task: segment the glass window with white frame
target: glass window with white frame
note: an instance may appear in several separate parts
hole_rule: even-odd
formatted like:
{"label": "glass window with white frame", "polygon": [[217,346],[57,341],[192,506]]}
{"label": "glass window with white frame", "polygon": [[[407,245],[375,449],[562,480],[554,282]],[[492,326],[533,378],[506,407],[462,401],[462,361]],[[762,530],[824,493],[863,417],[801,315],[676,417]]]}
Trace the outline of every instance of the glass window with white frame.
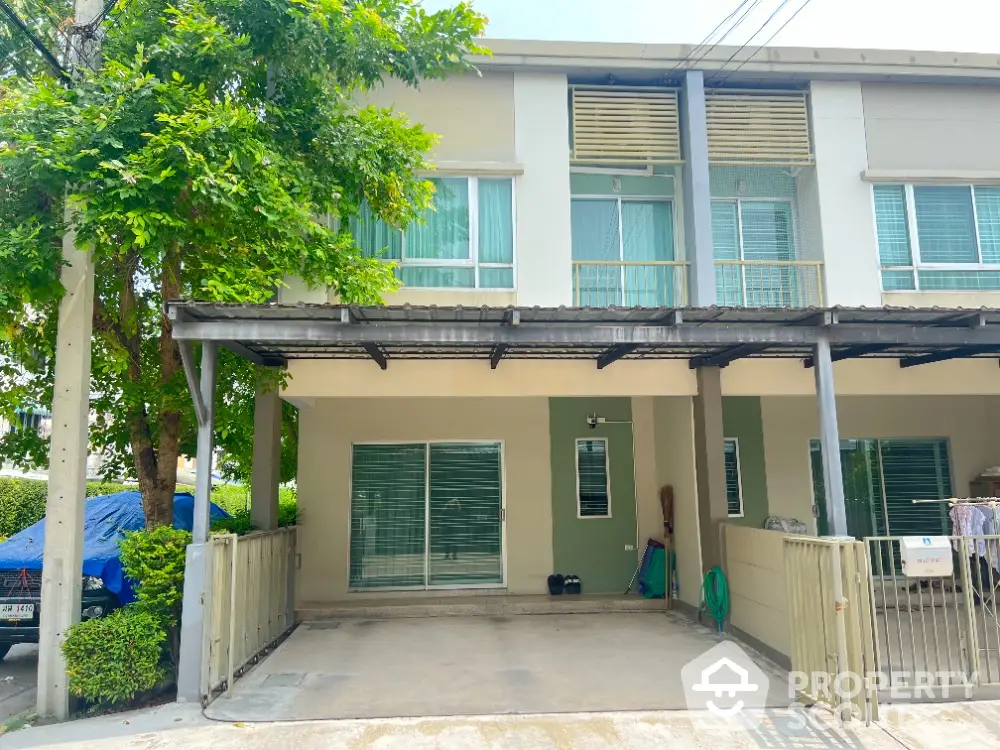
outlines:
{"label": "glass window with white frame", "polygon": [[511,289],[515,287],[513,184],[512,178],[460,177],[442,177],[429,180],[436,186],[432,209],[426,213],[424,222],[413,223],[404,233],[388,227],[363,206],[359,216],[351,219],[350,228],[364,254],[398,262],[397,274],[405,286],[419,288],[462,289]]}
{"label": "glass window with white frame", "polygon": [[610,493],[608,459],[608,442],[606,438],[576,439],[576,450],[578,518],[606,518],[611,516],[610,505]]}
{"label": "glass window with white frame", "polygon": [[873,193],[882,287],[886,291],[955,291],[1000,290],[1000,187],[965,185],[880,185],[873,186]]}
{"label": "glass window with white frame", "polygon": [[741,471],[738,440],[734,438],[726,438],[724,442],[724,456],[728,517],[744,517],[741,477]]}
{"label": "glass window with white frame", "polygon": [[712,226],[717,285],[717,302],[721,305],[759,307],[792,306],[799,295],[796,289],[798,280],[795,268],[786,264],[796,260],[795,236],[792,200],[766,199],[714,198],[712,202]]}
{"label": "glass window with white frame", "polygon": [[614,306],[647,307],[672,306],[683,298],[684,266],[675,262],[675,228],[672,200],[623,197],[573,197],[571,202],[572,244],[575,303],[580,306],[601,307]]}

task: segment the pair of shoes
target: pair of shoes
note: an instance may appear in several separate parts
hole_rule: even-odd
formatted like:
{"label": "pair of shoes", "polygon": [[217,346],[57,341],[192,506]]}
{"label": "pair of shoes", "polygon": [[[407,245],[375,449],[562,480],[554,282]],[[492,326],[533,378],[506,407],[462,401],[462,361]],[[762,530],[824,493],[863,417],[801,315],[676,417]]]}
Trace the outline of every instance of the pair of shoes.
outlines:
{"label": "pair of shoes", "polygon": [[563,594],[564,590],[565,578],[562,574],[553,574],[547,577],[547,583],[549,594],[554,596]]}
{"label": "pair of shoes", "polygon": [[581,582],[579,576],[573,575],[567,575],[564,579],[564,590],[566,594],[577,595],[581,594]]}

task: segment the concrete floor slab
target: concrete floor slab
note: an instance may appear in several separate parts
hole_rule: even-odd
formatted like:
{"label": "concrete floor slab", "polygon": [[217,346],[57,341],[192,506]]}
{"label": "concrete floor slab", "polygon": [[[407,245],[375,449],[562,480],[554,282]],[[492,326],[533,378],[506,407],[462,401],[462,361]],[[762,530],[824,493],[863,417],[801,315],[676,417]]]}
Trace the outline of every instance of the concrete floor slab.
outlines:
{"label": "concrete floor slab", "polygon": [[36,703],[37,690],[38,648],[37,644],[21,644],[13,646],[0,665],[0,725],[13,717],[28,711],[33,711]]}
{"label": "concrete floor slab", "polygon": [[[412,618],[396,620],[345,620],[335,629],[301,626],[271,655],[235,685],[233,692],[213,702],[206,711],[208,718],[240,722],[467,715],[662,710],[685,709],[680,667],[718,643],[723,637],[678,615],[661,613],[622,613],[618,614],[491,617]],[[785,676],[760,659],[771,680],[769,704],[779,708],[790,704]],[[276,675],[304,675],[298,682]]]}

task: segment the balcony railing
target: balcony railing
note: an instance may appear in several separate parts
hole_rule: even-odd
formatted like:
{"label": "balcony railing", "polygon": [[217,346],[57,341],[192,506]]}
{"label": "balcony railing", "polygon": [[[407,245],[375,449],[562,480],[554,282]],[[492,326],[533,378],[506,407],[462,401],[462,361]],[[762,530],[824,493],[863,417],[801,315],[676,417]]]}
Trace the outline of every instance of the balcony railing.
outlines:
{"label": "balcony railing", "polygon": [[574,305],[585,307],[681,307],[686,305],[688,300],[687,289],[688,264],[683,261],[573,261]]}
{"label": "balcony railing", "polygon": [[777,308],[800,308],[824,305],[822,272],[824,267],[822,261],[756,261],[716,260],[717,304],[721,306]]}

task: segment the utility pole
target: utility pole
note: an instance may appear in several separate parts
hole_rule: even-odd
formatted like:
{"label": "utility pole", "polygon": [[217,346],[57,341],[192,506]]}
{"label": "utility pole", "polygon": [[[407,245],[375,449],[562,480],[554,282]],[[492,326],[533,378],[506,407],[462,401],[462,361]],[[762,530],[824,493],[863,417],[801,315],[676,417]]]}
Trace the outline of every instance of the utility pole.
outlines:
{"label": "utility pole", "polygon": [[[46,533],[44,541],[40,619],[37,712],[40,717],[62,720],[68,717],[70,704],[65,661],[61,648],[67,630],[80,620],[86,473],[88,442],[92,326],[94,289],[94,271],[89,250],[77,248],[72,212],[66,207],[68,230],[63,239],[61,280],[66,292],[59,305],[52,414],[53,423],[50,447],[48,493],[46,507]],[[100,54],[99,19],[102,12],[102,0],[75,0],[74,25],[71,31],[70,55],[74,68],[97,66]]]}

